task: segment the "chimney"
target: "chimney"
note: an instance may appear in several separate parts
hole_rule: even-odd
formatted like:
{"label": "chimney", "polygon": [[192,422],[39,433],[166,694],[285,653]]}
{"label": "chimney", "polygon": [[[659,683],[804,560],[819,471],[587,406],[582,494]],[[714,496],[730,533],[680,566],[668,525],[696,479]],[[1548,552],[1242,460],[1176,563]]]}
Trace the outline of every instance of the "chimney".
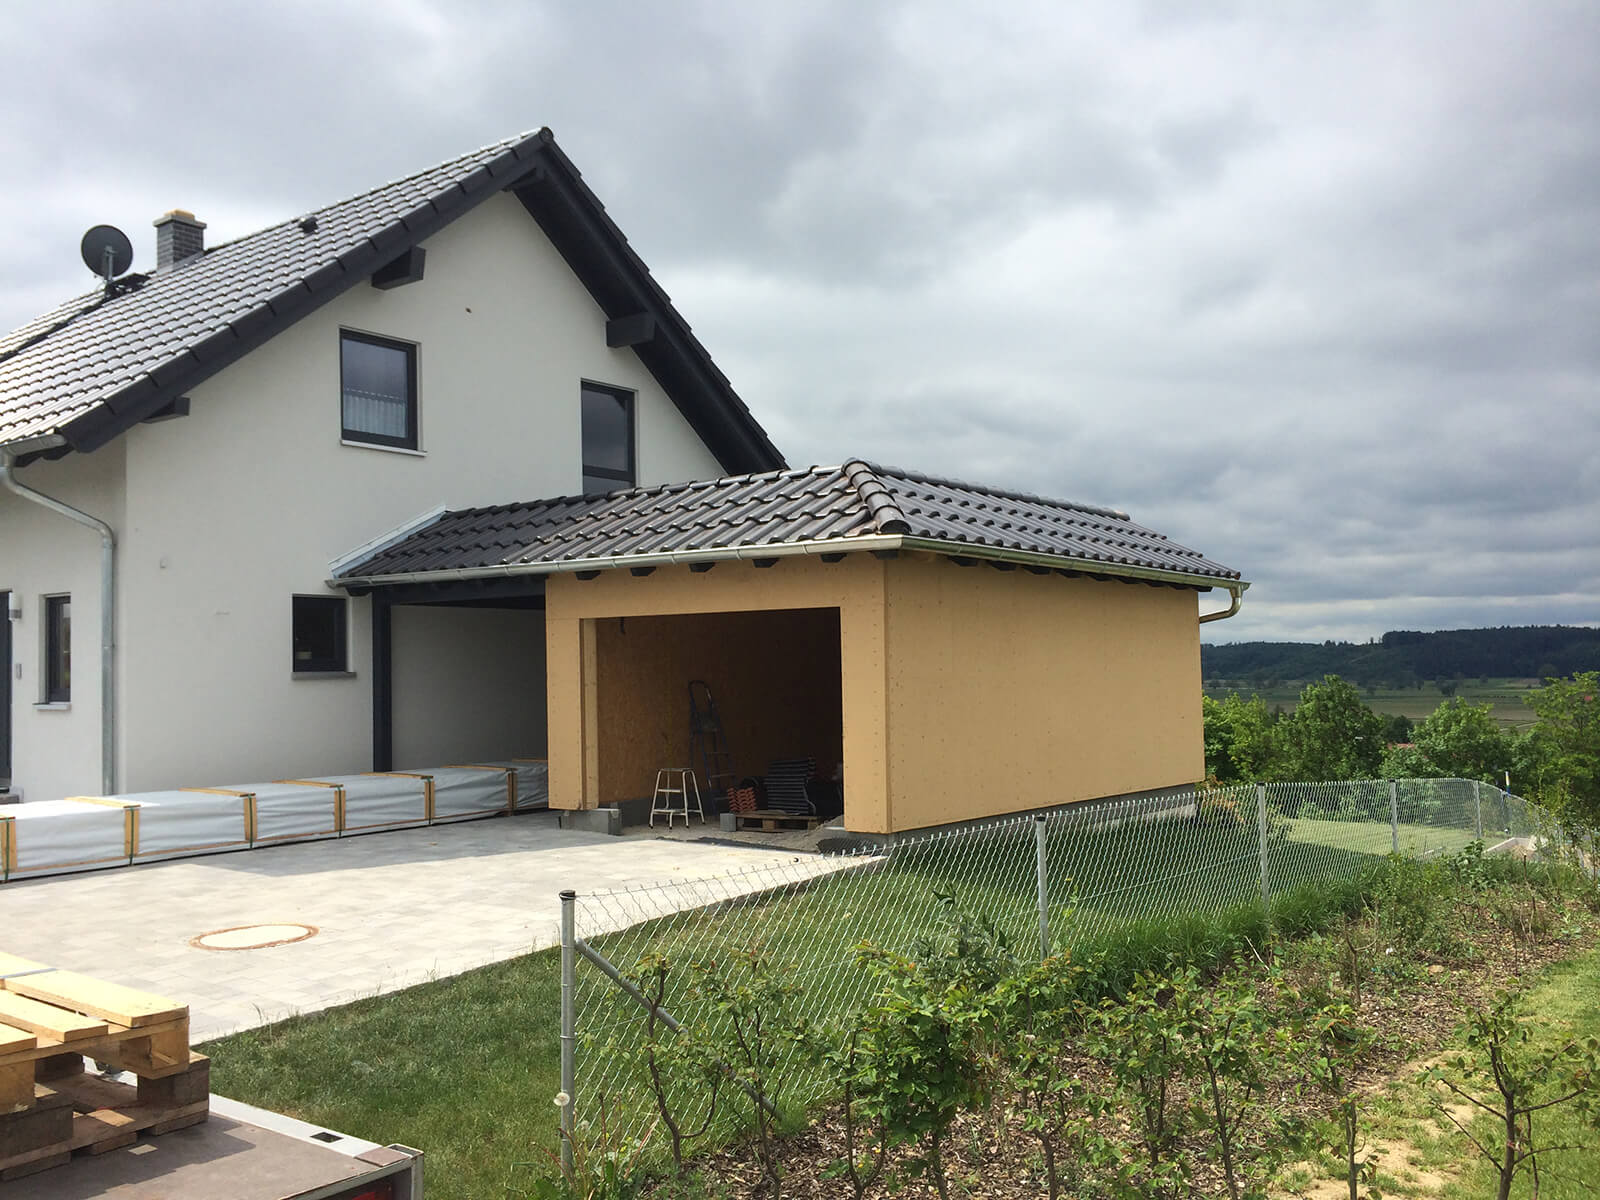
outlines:
{"label": "chimney", "polygon": [[157,271],[167,270],[203,252],[205,224],[199,221],[189,211],[174,209],[152,223],[156,227]]}

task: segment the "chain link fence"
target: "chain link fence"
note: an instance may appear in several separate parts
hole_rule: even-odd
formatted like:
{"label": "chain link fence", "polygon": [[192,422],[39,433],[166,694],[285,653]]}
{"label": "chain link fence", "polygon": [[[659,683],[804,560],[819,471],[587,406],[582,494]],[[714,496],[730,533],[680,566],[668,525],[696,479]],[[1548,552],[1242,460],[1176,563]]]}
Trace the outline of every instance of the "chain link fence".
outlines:
{"label": "chain link fence", "polygon": [[[638,1051],[649,1006],[636,987],[639,964],[654,955],[676,965],[726,960],[755,944],[802,990],[797,1003],[812,1024],[843,1023],[870,997],[872,978],[857,966],[855,947],[864,942],[904,954],[952,907],[991,921],[1020,952],[1085,951],[1153,920],[1206,916],[1270,899],[1312,881],[1355,877],[1390,854],[1424,857],[1453,854],[1480,840],[1489,852],[1549,853],[1568,848],[1563,834],[1536,805],[1486,784],[1459,779],[1246,785],[1073,806],[929,833],[831,855],[793,855],[717,877],[613,891],[563,894],[563,1071],[566,1124],[603,1119],[613,1137],[644,1136],[654,1116]],[[658,1011],[669,1030],[708,1019],[687,969],[670,972]],[[791,1103],[821,1100],[824,1077],[796,1065]]]}

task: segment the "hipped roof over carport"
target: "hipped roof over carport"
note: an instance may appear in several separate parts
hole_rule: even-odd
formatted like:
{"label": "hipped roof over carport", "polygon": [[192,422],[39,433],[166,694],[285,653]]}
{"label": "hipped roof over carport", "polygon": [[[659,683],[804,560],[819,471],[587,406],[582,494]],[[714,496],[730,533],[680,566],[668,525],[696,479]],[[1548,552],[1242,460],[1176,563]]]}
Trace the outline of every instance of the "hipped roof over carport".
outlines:
{"label": "hipped roof over carport", "polygon": [[839,465],[753,474],[480,508],[435,511],[333,563],[331,583],[359,595],[376,588],[629,568],[642,575],[657,566],[748,559],[765,566],[784,556],[817,555],[826,559],[849,552],[931,551],[965,565],[985,560],[998,566],[1205,590],[1221,586],[1237,599],[1249,585],[1237,572],[1136,523],[1122,511],[989,488],[851,460]]}

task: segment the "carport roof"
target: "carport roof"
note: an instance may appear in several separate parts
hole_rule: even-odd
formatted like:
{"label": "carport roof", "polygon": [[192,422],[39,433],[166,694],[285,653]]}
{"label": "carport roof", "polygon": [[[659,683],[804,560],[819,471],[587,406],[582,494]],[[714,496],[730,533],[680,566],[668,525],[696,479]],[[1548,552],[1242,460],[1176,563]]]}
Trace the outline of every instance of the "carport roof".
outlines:
{"label": "carport roof", "polygon": [[839,465],[745,475],[433,514],[334,563],[335,584],[360,588],[419,582],[658,565],[666,563],[872,550],[930,550],[959,559],[985,559],[1202,587],[1218,585],[1242,591],[1241,574],[1136,523],[1125,512],[985,487],[852,460]]}

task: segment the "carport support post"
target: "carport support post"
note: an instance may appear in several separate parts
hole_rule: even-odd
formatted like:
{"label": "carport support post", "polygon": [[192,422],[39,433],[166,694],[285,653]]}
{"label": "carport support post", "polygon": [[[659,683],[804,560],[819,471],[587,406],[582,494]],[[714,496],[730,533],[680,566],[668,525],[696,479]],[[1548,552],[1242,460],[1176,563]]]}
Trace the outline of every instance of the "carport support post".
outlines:
{"label": "carport support post", "polygon": [[1048,902],[1048,884],[1046,843],[1047,823],[1045,814],[1039,813],[1034,816],[1034,828],[1036,848],[1036,882],[1040,954],[1041,961],[1049,958],[1050,944]]}
{"label": "carport support post", "polygon": [[1481,800],[1481,782],[1475,779],[1473,783],[1475,810],[1475,826],[1476,838],[1481,842],[1483,838],[1483,830]]}
{"label": "carport support post", "polygon": [[1267,852],[1268,838],[1266,795],[1266,786],[1264,782],[1258,782],[1256,786],[1257,797],[1260,887],[1262,903],[1265,908],[1269,903],[1268,860]]}
{"label": "carport support post", "polygon": [[1398,834],[1398,785],[1396,780],[1390,779],[1389,784],[1389,790],[1391,825],[1392,853],[1398,857],[1400,850]]}
{"label": "carport support post", "polygon": [[572,1139],[574,1128],[575,1088],[575,977],[576,961],[575,914],[575,891],[568,889],[560,893],[561,908],[560,1055],[560,1089],[565,1102],[560,1104],[560,1159],[564,1177],[571,1183],[573,1170]]}

